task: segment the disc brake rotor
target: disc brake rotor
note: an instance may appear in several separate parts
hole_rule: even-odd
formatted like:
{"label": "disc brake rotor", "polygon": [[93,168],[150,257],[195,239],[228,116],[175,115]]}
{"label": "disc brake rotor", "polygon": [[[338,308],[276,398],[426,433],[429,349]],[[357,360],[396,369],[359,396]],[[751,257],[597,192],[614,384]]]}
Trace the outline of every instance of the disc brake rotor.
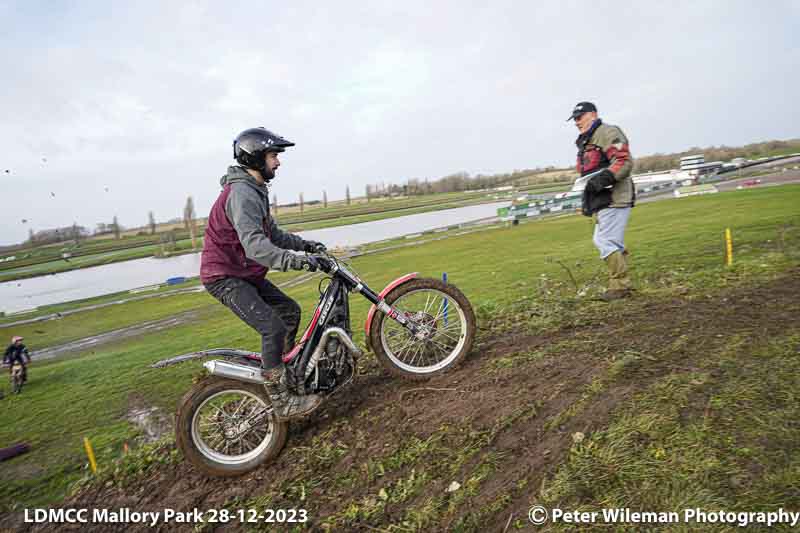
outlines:
{"label": "disc brake rotor", "polygon": [[436,317],[423,311],[419,311],[405,315],[412,321],[412,322],[420,328],[419,332],[415,335],[410,333],[410,335],[415,336],[422,341],[430,341],[436,334],[437,326]]}

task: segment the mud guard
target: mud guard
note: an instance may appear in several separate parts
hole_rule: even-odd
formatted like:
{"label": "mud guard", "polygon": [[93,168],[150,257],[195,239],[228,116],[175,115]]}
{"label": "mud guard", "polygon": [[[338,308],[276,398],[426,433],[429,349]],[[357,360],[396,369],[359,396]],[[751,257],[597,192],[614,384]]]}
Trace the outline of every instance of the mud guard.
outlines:
{"label": "mud guard", "polygon": [[150,365],[151,368],[162,368],[187,361],[208,357],[223,357],[241,361],[246,364],[261,364],[261,359],[260,354],[249,351],[235,349],[222,348],[207,350],[185,354],[156,362]]}
{"label": "mud guard", "polygon": [[[407,274],[396,279],[387,285],[379,294],[381,301],[393,289],[417,277],[419,272],[417,272]],[[372,347],[370,343],[370,331],[374,315],[377,309],[377,305],[373,304],[368,312],[365,324],[365,343],[367,348],[372,352]]]}

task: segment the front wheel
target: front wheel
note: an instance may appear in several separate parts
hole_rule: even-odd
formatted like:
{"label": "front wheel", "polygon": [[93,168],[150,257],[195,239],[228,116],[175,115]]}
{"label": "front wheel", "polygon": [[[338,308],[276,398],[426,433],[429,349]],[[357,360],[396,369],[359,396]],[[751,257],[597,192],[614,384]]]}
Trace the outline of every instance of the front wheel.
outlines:
{"label": "front wheel", "polygon": [[236,476],[245,474],[277,456],[284,446],[287,438],[287,423],[278,419],[262,386],[232,380],[209,377],[198,383],[184,395],[179,406],[176,423],[176,441],[185,458],[206,473],[215,476]]}
{"label": "front wheel", "polygon": [[19,367],[15,366],[12,370],[11,375],[11,380],[12,392],[15,394],[19,394],[21,391],[24,383],[23,376],[23,370]]}
{"label": "front wheel", "polygon": [[370,342],[379,360],[392,374],[409,379],[424,380],[446,372],[460,364],[471,349],[476,329],[474,312],[465,295],[455,286],[431,278],[417,278],[399,286],[386,294],[385,301],[419,328],[416,335],[382,312],[377,313],[370,331]]}

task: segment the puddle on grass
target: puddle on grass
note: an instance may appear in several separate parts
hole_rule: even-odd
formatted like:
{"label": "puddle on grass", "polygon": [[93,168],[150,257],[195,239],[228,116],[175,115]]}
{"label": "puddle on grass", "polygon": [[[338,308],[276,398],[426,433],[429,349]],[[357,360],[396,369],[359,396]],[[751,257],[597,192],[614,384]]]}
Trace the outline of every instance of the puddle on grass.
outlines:
{"label": "puddle on grass", "polygon": [[144,441],[148,443],[153,442],[172,430],[170,420],[158,407],[140,407],[129,409],[126,419],[141,430]]}

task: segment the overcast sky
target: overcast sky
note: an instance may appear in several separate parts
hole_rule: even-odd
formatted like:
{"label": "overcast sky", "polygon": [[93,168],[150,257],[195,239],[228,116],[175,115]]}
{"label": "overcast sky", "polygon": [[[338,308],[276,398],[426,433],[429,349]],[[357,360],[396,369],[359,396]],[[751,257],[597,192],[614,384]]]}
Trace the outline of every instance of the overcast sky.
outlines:
{"label": "overcast sky", "polygon": [[143,226],[151,209],[159,222],[180,216],[187,196],[193,195],[198,215],[206,216],[219,191],[218,179],[231,161],[231,141],[240,130],[263,125],[298,144],[284,155],[273,190],[282,204],[302,193],[309,199],[343,198],[348,183],[354,195],[363,195],[365,184],[440,177],[454,172],[493,173],[540,166],[573,164],[576,129],[565,120],[577,100],[595,101],[605,121],[621,126],[630,139],[633,156],[684,150],[692,146],[729,145],[798,137],[800,62],[800,1],[585,1],[516,1],[226,2],[82,2],[0,1],[0,173],[2,196],[0,244],[20,242],[34,231],[77,223],[91,229],[117,215],[123,227]]}

